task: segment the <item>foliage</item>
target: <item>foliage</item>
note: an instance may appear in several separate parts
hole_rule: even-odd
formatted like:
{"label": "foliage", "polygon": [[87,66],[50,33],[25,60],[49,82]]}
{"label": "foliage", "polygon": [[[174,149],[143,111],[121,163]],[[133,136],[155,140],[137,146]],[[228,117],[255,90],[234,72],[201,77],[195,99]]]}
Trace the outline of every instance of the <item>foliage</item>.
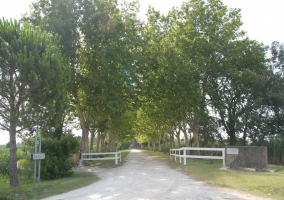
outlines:
{"label": "foliage", "polygon": [[268,159],[268,163],[273,164],[279,164],[284,165],[284,138],[278,137],[274,137],[276,138],[271,138],[267,140],[262,141],[261,145],[266,146],[267,146]]}
{"label": "foliage", "polygon": [[0,175],[8,175],[9,173],[9,160],[10,154],[9,149],[4,147],[0,147]]}
{"label": "foliage", "polygon": [[46,156],[44,160],[41,163],[41,177],[44,179],[55,179],[67,176],[69,176],[73,173],[71,169],[75,166],[73,162],[70,158],[71,154],[74,154],[78,152],[79,148],[79,139],[75,137],[71,134],[63,134],[60,139],[54,138],[56,139],[47,138],[42,140],[42,152],[44,152]]}
{"label": "foliage", "polygon": [[31,178],[33,173],[34,165],[33,161],[32,161],[28,159],[21,159],[17,162],[18,168],[18,172],[21,176],[25,176],[28,180],[29,179]]}

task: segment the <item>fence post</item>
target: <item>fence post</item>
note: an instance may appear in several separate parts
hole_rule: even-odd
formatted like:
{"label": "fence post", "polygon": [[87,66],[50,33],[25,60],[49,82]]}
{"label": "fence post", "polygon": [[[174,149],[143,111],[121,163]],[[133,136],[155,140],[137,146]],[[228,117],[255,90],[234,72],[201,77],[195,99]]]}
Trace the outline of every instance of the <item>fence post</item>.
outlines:
{"label": "fence post", "polygon": [[117,156],[118,152],[116,152],[115,155],[115,164],[118,164],[118,154]]}
{"label": "fence post", "polygon": [[183,149],[183,153],[184,161],[184,165],[186,165],[186,151],[187,150]]}
{"label": "fence post", "polygon": [[223,163],[223,167],[225,167],[225,149],[222,150]]}

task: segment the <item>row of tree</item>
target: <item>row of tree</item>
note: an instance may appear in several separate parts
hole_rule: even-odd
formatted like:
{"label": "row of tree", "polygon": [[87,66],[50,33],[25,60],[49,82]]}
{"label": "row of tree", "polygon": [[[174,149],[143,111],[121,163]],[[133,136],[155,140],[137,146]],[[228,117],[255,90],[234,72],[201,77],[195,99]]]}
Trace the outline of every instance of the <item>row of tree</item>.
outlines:
{"label": "row of tree", "polygon": [[[78,119],[82,133],[81,152],[88,151],[89,137],[93,148],[93,137],[97,136],[97,151],[107,142],[109,151],[115,150],[117,144],[127,142],[134,138],[140,143],[164,144],[169,137],[172,148],[176,143],[181,147],[181,138],[184,138],[186,146],[199,146],[201,141],[203,146],[218,146],[225,137],[223,133],[227,134],[230,145],[236,145],[240,136],[244,146],[248,140],[255,145],[270,137],[283,137],[283,74],[284,46],[276,42],[271,45],[271,57],[267,59],[269,49],[259,42],[248,39],[241,29],[242,22],[239,9],[229,9],[219,0],[190,0],[184,3],[180,9],[174,8],[165,16],[149,6],[146,23],[141,21],[136,16],[139,6],[138,2],[134,2],[118,4],[116,0],[38,0],[32,4],[30,12],[21,18],[21,23],[2,20],[0,24],[0,60],[1,128],[10,132],[10,175],[16,174],[16,132],[22,133],[36,125],[42,126],[46,136],[59,137],[63,132],[63,128],[73,119]],[[10,177],[11,185],[19,185],[16,175]],[[49,134],[52,126],[56,127],[55,133]]]}

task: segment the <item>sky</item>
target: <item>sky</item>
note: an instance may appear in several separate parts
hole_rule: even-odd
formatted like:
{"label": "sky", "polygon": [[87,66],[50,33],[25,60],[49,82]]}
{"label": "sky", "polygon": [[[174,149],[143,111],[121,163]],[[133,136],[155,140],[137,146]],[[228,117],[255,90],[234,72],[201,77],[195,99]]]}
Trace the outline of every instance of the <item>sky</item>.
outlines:
{"label": "sky", "polygon": [[[284,43],[284,14],[283,10],[284,6],[284,0],[223,0],[223,3],[230,8],[241,8],[242,21],[243,23],[242,30],[246,31],[249,38],[253,40],[256,40],[266,45],[270,45],[274,41],[279,41],[280,43]],[[21,15],[29,11],[29,6],[34,0],[0,0],[0,18],[4,17],[6,19],[20,19]],[[162,14],[166,14],[173,7],[180,7],[185,0],[139,0],[141,5],[140,10],[138,17],[145,21],[145,14],[147,11],[149,5],[153,6],[157,10],[161,11]],[[0,133],[0,144],[6,144],[9,139],[8,133]]]}

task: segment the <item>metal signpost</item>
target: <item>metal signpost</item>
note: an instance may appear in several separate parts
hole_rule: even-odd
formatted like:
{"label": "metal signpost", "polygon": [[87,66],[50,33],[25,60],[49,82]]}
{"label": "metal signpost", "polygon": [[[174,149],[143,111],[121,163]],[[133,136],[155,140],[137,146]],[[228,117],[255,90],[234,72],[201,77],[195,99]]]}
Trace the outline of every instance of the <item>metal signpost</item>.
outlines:
{"label": "metal signpost", "polygon": [[34,153],[31,154],[31,160],[35,161],[34,162],[34,184],[36,184],[36,179],[37,165],[38,163],[38,183],[40,183],[40,168],[41,160],[45,159],[45,154],[43,153],[41,153],[41,129],[37,127],[35,130],[36,132],[35,136],[35,140]]}

